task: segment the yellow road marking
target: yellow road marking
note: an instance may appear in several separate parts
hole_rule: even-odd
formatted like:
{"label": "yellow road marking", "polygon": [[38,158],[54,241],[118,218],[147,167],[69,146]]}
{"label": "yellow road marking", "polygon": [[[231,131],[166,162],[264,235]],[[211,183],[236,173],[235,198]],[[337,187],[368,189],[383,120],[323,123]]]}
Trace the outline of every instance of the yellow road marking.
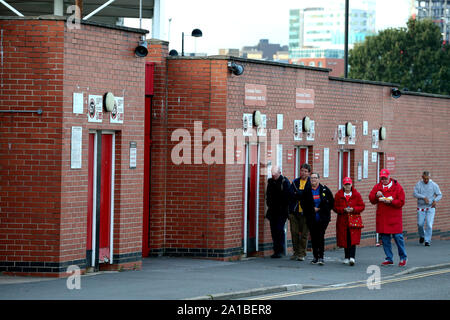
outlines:
{"label": "yellow road marking", "polygon": [[[276,294],[259,298],[251,298],[247,300],[270,300],[274,299],[307,294],[319,292],[340,290],[349,289],[367,286],[366,280],[359,281],[353,282],[355,284],[349,283],[338,287],[336,286],[332,287],[332,286],[322,288],[318,288],[292,292],[286,293]],[[426,277],[440,274],[449,273],[450,269],[444,269],[431,272],[426,272],[418,274],[411,275],[398,278],[384,280],[380,281],[379,285],[385,284],[422,278]]]}

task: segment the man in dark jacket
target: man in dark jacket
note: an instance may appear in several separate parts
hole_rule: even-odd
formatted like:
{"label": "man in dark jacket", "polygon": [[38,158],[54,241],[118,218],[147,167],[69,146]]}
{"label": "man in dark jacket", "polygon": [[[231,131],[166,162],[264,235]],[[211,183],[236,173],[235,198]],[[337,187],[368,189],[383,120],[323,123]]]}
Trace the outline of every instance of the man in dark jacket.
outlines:
{"label": "man in dark jacket", "polygon": [[324,241],[325,233],[331,217],[331,211],[334,205],[334,198],[332,193],[327,186],[320,184],[320,177],[318,173],[313,172],[310,176],[311,184],[311,193],[306,194],[314,204],[313,210],[306,212],[305,211],[307,224],[310,231],[314,258],[312,262],[314,264],[324,265]]}
{"label": "man in dark jacket", "polygon": [[305,163],[301,165],[299,178],[295,179],[291,185],[291,197],[292,197],[289,217],[293,247],[293,255],[290,260],[295,260],[304,261],[307,247],[309,230],[308,229],[306,218],[308,214],[314,212],[314,205],[312,201],[311,190],[311,182],[309,177],[311,170],[310,164]]}
{"label": "man in dark jacket", "polygon": [[285,177],[281,175],[281,169],[277,166],[272,167],[272,177],[268,181],[266,200],[268,208],[266,216],[269,220],[273,242],[273,247],[274,253],[270,258],[281,258],[284,252],[285,242],[285,232],[284,228],[288,216],[289,208],[289,202],[290,198],[289,194],[290,184],[289,180]]}

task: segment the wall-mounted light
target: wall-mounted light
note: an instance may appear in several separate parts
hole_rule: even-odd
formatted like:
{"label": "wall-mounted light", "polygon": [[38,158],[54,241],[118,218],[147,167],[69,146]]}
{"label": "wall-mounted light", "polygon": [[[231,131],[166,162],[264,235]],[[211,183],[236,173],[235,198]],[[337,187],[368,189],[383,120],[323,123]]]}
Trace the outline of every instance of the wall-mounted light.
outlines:
{"label": "wall-mounted light", "polygon": [[108,92],[104,94],[104,106],[106,111],[109,112],[113,111],[114,108],[115,98],[112,92]]}
{"label": "wall-mounted light", "polygon": [[391,96],[396,99],[400,97],[402,95],[401,91],[397,88],[392,88],[391,91]]}
{"label": "wall-mounted light", "polygon": [[302,120],[302,128],[304,132],[310,132],[311,128],[311,121],[309,117],[307,116],[305,116]]}
{"label": "wall-mounted light", "polygon": [[234,62],[228,62],[228,67],[233,74],[238,76],[244,73],[244,67],[241,65],[237,64]]}
{"label": "wall-mounted light", "polygon": [[386,138],[386,128],[384,127],[380,127],[379,132],[379,139],[381,140],[385,140]]}
{"label": "wall-mounted light", "polygon": [[253,123],[255,127],[259,127],[261,125],[262,121],[262,116],[260,111],[259,110],[255,110],[257,111],[254,111],[253,116]]}
{"label": "wall-mounted light", "polygon": [[178,54],[177,50],[173,49],[169,51],[169,56],[178,56]]}
{"label": "wall-mounted light", "polygon": [[[202,31],[199,29],[193,29],[191,33],[191,36],[194,37],[199,38],[197,37],[202,37]],[[180,55],[184,56],[184,37],[185,35],[183,31],[182,34],[182,54]]]}
{"label": "wall-mounted light", "polygon": [[346,136],[351,136],[353,131],[353,126],[351,122],[347,122],[345,126],[345,132]]}
{"label": "wall-mounted light", "polygon": [[145,41],[145,36],[142,36],[141,40],[138,43],[138,45],[135,49],[135,53],[136,57],[146,57],[148,54],[148,47],[146,39]]}

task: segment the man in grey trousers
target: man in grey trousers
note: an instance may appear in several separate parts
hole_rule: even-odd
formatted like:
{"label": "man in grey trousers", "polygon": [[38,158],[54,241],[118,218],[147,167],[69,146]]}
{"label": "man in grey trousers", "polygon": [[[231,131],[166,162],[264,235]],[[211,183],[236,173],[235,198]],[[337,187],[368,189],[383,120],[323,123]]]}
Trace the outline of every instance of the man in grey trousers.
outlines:
{"label": "man in grey trousers", "polygon": [[[430,246],[431,242],[432,232],[432,228],[434,220],[436,204],[441,200],[442,196],[439,186],[435,182],[430,179],[431,175],[428,171],[424,171],[422,175],[422,180],[417,183],[415,187],[413,196],[418,199],[417,202],[417,212],[418,230],[420,238],[419,242],[421,243],[425,242],[425,246]],[[426,229],[424,229],[425,222],[426,220]]]}

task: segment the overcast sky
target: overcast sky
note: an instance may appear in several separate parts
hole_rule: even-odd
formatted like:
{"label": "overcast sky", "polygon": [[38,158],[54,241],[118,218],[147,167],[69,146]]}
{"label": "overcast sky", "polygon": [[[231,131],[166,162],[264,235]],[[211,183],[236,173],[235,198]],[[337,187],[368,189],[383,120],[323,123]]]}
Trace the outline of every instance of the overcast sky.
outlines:
{"label": "overcast sky", "polygon": [[[240,49],[244,46],[255,45],[262,39],[269,39],[270,43],[288,44],[289,30],[289,9],[299,9],[306,0],[167,0],[161,0],[163,9],[162,18],[164,25],[162,38],[170,42],[169,47],[181,53],[181,45],[182,31],[188,36],[195,27],[203,31],[203,37],[199,38],[185,37],[185,52],[202,52],[211,55],[218,54],[218,48],[235,48]],[[376,29],[380,30],[391,27],[406,27],[406,22],[410,13],[411,0],[376,0],[377,7],[376,18]],[[151,22],[144,22],[143,28],[151,31]],[[351,7],[361,0],[349,0]],[[126,25],[133,26],[139,26],[127,20]],[[345,4],[345,0],[329,0],[333,1],[341,1]],[[311,5],[312,0],[306,2]]]}

